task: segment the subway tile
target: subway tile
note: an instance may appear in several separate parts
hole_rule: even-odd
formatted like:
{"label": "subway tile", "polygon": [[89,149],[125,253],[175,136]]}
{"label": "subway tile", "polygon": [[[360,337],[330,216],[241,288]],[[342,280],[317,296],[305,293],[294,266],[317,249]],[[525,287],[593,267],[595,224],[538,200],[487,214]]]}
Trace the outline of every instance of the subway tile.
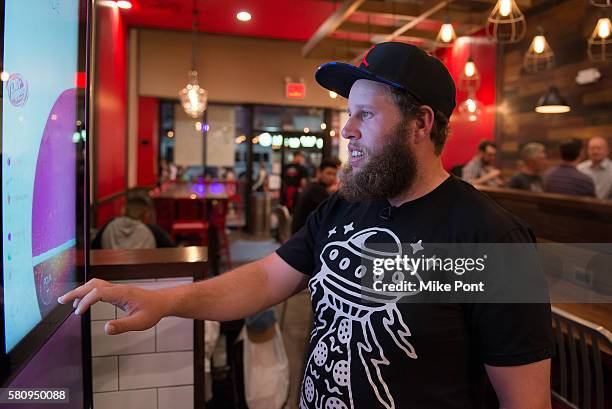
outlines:
{"label": "subway tile", "polygon": [[151,354],[127,355],[119,357],[119,372],[120,390],[193,384],[193,351],[185,352],[171,352]]}
{"label": "subway tile", "polygon": [[144,390],[95,393],[94,394],[94,405],[95,409],[153,409],[157,408],[157,389],[146,389]]}
{"label": "subway tile", "polygon": [[110,357],[98,357],[92,358],[92,362],[93,392],[118,391],[118,357],[114,356]]}
{"label": "subway tile", "polygon": [[104,332],[104,321],[94,321],[91,323],[92,345],[92,356],[99,356],[118,355],[140,353],[149,353],[155,351],[155,329],[153,328],[143,331],[134,331],[118,335],[106,335]]}
{"label": "subway tile", "polygon": [[159,388],[158,391],[158,409],[190,409],[194,408],[194,386],[183,386],[181,387]]}
{"label": "subway tile", "polygon": [[98,302],[91,307],[91,321],[98,320],[108,320],[116,318],[116,308],[114,305],[104,302]]}
{"label": "subway tile", "polygon": [[157,325],[156,335],[157,339],[156,344],[157,348],[157,352],[187,350],[193,350],[193,330],[194,324],[193,320],[175,317],[166,317],[160,321]]}

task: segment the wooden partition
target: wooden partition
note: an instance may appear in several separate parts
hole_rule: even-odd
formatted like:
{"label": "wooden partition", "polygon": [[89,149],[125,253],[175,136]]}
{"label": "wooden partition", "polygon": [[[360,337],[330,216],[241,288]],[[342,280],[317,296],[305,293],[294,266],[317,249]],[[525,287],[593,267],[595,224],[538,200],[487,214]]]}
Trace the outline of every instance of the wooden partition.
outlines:
{"label": "wooden partition", "polygon": [[478,188],[487,194],[500,205],[529,224],[539,239],[563,243],[612,243],[612,201],[577,197],[548,193],[535,193],[517,190],[486,187]]}

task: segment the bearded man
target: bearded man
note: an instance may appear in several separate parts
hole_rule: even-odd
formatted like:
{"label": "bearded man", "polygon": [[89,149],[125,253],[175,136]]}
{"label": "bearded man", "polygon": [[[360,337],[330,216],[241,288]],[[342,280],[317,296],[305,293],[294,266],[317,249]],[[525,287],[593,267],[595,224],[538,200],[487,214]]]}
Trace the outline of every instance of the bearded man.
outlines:
{"label": "bearded man", "polygon": [[[416,255],[431,243],[533,243],[534,236],[527,226],[468,184],[446,173],[439,158],[447,136],[448,121],[455,106],[455,85],[444,64],[415,46],[393,42],[375,45],[357,66],[334,62],[321,66],[315,74],[320,85],[347,98],[349,117],[341,136],[349,140],[349,162],[338,193],[333,195],[308,217],[306,225],[272,255],[210,280],[181,287],[150,291],[93,280],[59,298],[61,303],[74,302],[78,315],[98,300],[109,302],[126,309],[127,317],[108,322],[106,332],[112,334],[149,328],[166,315],[213,320],[231,320],[247,316],[276,304],[309,286],[312,298],[314,320],[299,402],[299,408],[413,408],[479,408],[482,404],[487,376],[503,409],[550,409],[550,357],[552,353],[550,307],[546,302],[540,304],[458,303],[403,303],[400,296],[360,285],[372,277],[365,261],[381,256],[406,255],[403,243]],[[393,281],[404,281],[405,275],[391,270]],[[425,275],[413,272],[407,276],[420,279]]]}

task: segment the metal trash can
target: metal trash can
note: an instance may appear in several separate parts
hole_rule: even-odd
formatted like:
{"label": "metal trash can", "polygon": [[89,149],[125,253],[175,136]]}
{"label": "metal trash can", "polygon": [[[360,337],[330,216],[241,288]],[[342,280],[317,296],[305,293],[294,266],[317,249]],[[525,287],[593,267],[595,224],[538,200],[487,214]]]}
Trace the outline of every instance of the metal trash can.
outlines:
{"label": "metal trash can", "polygon": [[261,234],[268,233],[270,229],[271,201],[271,195],[266,192],[253,192],[250,201],[251,223],[250,233],[255,234]]}

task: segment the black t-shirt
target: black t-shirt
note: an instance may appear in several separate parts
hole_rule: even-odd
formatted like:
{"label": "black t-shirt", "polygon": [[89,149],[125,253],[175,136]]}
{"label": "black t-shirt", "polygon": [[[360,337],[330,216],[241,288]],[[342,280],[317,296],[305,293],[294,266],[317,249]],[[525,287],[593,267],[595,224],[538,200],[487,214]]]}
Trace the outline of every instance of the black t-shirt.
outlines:
{"label": "black t-shirt", "polygon": [[402,408],[419,409],[478,408],[482,402],[485,378],[484,364],[495,366],[521,365],[550,358],[552,350],[550,306],[546,304],[493,304],[407,303],[399,302],[379,304],[364,302],[355,296],[355,284],[364,273],[354,256],[369,236],[398,243],[418,243],[425,247],[430,243],[529,243],[535,241],[532,232],[520,221],[470,185],[452,176],[427,195],[389,210],[388,200],[351,204],[335,193],[309,217],[305,226],[276,252],[280,257],[299,271],[311,277],[309,283],[312,300],[314,321],[300,399],[300,408]]}
{"label": "black t-shirt", "polygon": [[304,166],[299,164],[291,163],[285,167],[285,173],[284,171],[285,181],[285,185],[293,187],[301,187],[301,180],[308,177],[308,171]]}
{"label": "black t-shirt", "polygon": [[294,209],[292,224],[292,233],[294,233],[305,225],[307,217],[323,202],[329,197],[329,193],[328,193],[325,185],[319,182],[315,182],[306,186],[306,187],[300,196],[298,201]]}
{"label": "black t-shirt", "polygon": [[508,185],[511,188],[525,190],[535,192],[543,192],[543,185],[542,178],[537,175],[531,175],[521,172],[513,176]]}

